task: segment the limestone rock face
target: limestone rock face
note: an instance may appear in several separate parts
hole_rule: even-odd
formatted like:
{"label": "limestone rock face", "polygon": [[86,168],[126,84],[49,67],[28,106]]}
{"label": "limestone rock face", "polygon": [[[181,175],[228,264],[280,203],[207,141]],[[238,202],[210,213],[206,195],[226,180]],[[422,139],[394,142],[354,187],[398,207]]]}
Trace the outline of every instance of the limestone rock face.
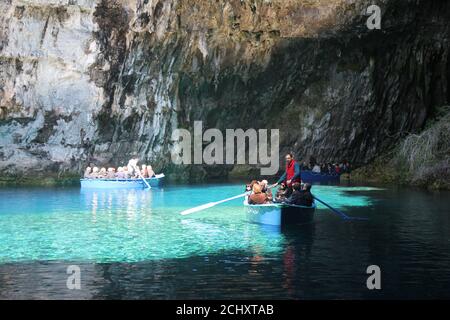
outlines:
{"label": "limestone rock face", "polygon": [[281,136],[281,152],[294,151],[300,159],[312,156],[320,160],[347,159],[356,164],[366,164],[393,145],[406,133],[420,131],[435,106],[447,104],[450,99],[449,27],[450,5],[447,1],[375,1],[383,10],[381,30],[368,30],[366,10],[374,1],[354,0],[234,0],[1,0],[0,5],[0,170],[2,176],[52,174],[58,176],[78,174],[87,163],[118,165],[135,155],[178,178],[189,180],[227,174],[233,166],[175,166],[170,162],[171,134],[175,128],[192,128],[194,120],[203,120],[205,128],[279,128]]}

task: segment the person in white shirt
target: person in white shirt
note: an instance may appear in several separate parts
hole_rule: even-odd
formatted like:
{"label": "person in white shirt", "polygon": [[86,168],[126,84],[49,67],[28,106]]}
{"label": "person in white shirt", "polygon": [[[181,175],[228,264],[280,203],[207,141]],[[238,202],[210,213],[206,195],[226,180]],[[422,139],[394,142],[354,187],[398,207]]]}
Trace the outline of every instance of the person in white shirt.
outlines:
{"label": "person in white shirt", "polygon": [[94,167],[92,170],[92,175],[91,173],[90,177],[95,179],[99,177],[99,171],[98,167]]}
{"label": "person in white shirt", "polygon": [[137,173],[136,171],[135,173],[135,169],[139,160],[140,159],[135,158],[131,158],[133,159],[130,159],[127,165],[127,170],[130,177],[133,177],[138,174]]}
{"label": "person in white shirt", "polygon": [[91,167],[87,167],[85,170],[84,174],[84,178],[87,179],[91,178],[91,171],[92,171]]}
{"label": "person in white shirt", "polygon": [[312,172],[317,173],[321,173],[321,169],[319,165],[317,164],[315,164],[312,170]]}

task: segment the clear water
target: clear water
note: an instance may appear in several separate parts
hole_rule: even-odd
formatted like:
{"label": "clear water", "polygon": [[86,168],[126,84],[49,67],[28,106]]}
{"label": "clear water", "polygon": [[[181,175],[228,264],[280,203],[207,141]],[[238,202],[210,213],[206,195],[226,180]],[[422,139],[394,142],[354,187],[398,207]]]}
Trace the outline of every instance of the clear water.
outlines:
{"label": "clear water", "polygon": [[[284,230],[247,223],[240,199],[188,216],[178,214],[184,209],[240,194],[243,190],[242,184],[219,184],[217,185],[169,186],[162,189],[144,190],[81,191],[77,188],[43,189],[0,189],[0,298],[266,298],[270,299],[301,298],[450,298],[450,250],[449,193],[430,193],[419,190],[332,186],[314,186],[316,196],[353,216],[368,217],[369,221],[345,221],[320,205],[313,224]],[[382,290],[372,291],[366,288],[366,267],[373,264],[379,265],[382,271]],[[67,265],[78,264],[82,272],[82,290],[67,290]]]}

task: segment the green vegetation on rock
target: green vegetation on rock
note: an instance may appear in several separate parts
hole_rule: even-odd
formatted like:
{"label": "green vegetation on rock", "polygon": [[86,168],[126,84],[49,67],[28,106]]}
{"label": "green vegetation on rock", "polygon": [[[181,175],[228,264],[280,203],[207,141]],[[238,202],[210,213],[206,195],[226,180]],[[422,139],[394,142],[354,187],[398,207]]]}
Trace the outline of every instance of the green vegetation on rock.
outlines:
{"label": "green vegetation on rock", "polygon": [[439,109],[436,116],[428,122],[425,129],[420,134],[411,134],[404,138],[398,146],[390,152],[379,157],[370,165],[357,169],[352,175],[352,179],[405,184],[425,187],[431,189],[450,189],[450,107],[446,106]]}

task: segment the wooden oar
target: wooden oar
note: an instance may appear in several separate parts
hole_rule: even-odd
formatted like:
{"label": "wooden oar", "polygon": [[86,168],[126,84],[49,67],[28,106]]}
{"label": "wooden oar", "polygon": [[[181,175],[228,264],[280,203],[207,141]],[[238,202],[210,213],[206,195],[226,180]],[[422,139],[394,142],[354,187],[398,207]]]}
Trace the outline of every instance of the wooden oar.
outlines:
{"label": "wooden oar", "polygon": [[185,210],[181,212],[181,215],[186,215],[204,210],[212,207],[225,202],[240,198],[250,194],[250,192],[245,192],[247,193],[242,194],[232,197],[222,200],[214,202],[207,203],[190,209]]}
{"label": "wooden oar", "polygon": [[[212,202],[208,203],[189,209],[185,210],[180,213],[182,215],[186,215],[204,210],[212,207],[225,202],[240,198],[251,194],[251,191],[248,191],[248,192],[232,197],[222,200],[216,202]],[[274,187],[278,184],[274,184],[266,188],[270,188],[269,189]]]}
{"label": "wooden oar", "polygon": [[313,196],[313,198],[323,204],[334,212],[341,216],[344,220],[368,220],[368,218],[358,217],[351,217],[339,210],[332,207],[332,206],[321,200],[315,196]]}
{"label": "wooden oar", "polygon": [[139,177],[143,180],[146,185],[147,185],[148,189],[151,189],[151,187],[144,177],[142,176],[139,169],[135,166],[134,168],[138,173]]}

